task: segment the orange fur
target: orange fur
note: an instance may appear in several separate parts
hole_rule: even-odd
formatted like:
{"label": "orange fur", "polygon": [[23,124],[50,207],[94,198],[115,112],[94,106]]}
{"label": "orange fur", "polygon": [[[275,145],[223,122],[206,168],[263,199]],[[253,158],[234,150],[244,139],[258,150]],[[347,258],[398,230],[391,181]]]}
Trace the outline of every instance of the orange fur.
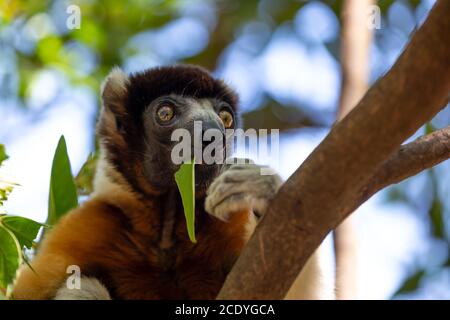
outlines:
{"label": "orange fur", "polygon": [[175,246],[167,252],[158,247],[161,225],[161,217],[156,200],[122,203],[121,207],[131,209],[127,212],[96,197],[66,215],[45,238],[39,251],[32,263],[35,273],[27,266],[23,267],[16,282],[13,293],[14,299],[52,299],[67,277],[66,268],[71,265],[79,266],[83,275],[96,277],[104,283],[114,298],[123,299],[213,299],[219,291],[226,276],[245,243],[245,226],[249,217],[249,212],[235,213],[229,222],[225,223],[207,214],[201,208],[196,215],[197,244],[193,244],[189,241],[182,212],[177,212],[175,235]]}

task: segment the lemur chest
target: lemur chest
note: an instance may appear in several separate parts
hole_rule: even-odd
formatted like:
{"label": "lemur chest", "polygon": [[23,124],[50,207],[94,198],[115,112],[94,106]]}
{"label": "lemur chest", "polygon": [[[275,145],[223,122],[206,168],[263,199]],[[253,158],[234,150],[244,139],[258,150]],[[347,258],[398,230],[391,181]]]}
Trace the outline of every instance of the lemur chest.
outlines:
{"label": "lemur chest", "polygon": [[214,299],[221,287],[225,279],[227,273],[225,269],[209,266],[206,261],[204,264],[198,264],[193,261],[189,261],[178,266],[170,268],[163,267],[159,265],[154,265],[147,263],[131,263],[126,267],[129,268],[110,272],[113,296],[118,299]]}
{"label": "lemur chest", "polygon": [[[193,244],[188,239],[185,225],[179,225],[175,231],[175,241],[169,248],[161,248],[160,243],[143,246],[128,242],[121,245],[116,245],[115,252],[111,252],[116,266],[107,266],[108,278],[105,282],[115,298],[122,299],[214,299],[222,286],[226,276],[238,257],[246,241],[246,223],[232,224],[223,222],[210,217],[205,220],[200,220],[197,229],[197,243]],[[246,217],[247,213],[242,213],[242,219]]]}

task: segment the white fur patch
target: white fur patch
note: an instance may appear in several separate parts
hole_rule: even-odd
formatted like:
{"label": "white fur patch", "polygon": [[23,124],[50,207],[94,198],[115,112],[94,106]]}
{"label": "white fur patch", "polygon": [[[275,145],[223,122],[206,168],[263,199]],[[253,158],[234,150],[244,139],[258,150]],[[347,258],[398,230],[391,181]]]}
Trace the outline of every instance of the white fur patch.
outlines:
{"label": "white fur patch", "polygon": [[[92,197],[97,197],[105,199],[109,202],[116,200],[120,201],[120,199],[128,198],[132,197],[132,193],[131,189],[121,174],[118,172],[110,165],[105,157],[105,149],[101,145],[100,150],[100,156],[98,161],[95,175],[93,183],[93,189]],[[112,180],[114,179],[117,183]]]}
{"label": "white fur patch", "polygon": [[335,291],[333,287],[331,279],[326,279],[322,270],[321,251],[320,246],[309,259],[289,290],[285,298],[287,300],[335,300]]}
{"label": "white fur patch", "polygon": [[58,290],[54,300],[112,300],[110,295],[108,291],[98,280],[94,278],[82,277],[80,281],[80,289],[68,289],[66,283]]}
{"label": "white fur patch", "polygon": [[129,80],[128,76],[118,67],[114,67],[103,82],[101,86],[101,94],[103,95],[106,87],[114,93],[114,94],[121,95],[126,92],[126,86]]}

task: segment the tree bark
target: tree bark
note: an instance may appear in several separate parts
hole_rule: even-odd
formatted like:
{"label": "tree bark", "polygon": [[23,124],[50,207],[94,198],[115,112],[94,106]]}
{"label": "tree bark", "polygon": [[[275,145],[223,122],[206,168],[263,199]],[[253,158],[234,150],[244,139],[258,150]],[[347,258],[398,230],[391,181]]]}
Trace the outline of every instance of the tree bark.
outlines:
{"label": "tree bark", "polygon": [[[343,5],[342,18],[341,53],[342,84],[341,89],[341,93],[337,119],[342,120],[358,102],[366,92],[368,87],[370,70],[369,65],[369,55],[372,38],[372,31],[367,24],[369,8],[374,4],[374,0],[346,0]],[[335,258],[335,263],[336,295],[337,299],[357,299],[357,243],[356,234],[353,225],[352,216],[350,216],[333,231],[333,238]]]}
{"label": "tree bark", "polygon": [[399,148],[400,144],[444,107],[448,101],[450,89],[450,42],[447,37],[450,32],[450,0],[438,0],[424,24],[415,34],[404,52],[390,71],[372,87],[357,106],[349,115],[335,125],[328,135],[282,187],[269,206],[268,210],[225,282],[217,299],[282,299],[309,257],[320,244],[327,234],[348,216],[358,201],[359,193],[374,175],[381,163]]}

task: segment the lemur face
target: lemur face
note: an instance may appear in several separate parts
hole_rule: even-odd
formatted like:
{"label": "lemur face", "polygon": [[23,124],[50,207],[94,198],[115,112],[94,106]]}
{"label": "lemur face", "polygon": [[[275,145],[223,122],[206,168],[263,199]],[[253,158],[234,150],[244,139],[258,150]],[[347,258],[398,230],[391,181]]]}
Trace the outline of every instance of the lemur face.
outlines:
{"label": "lemur face", "polygon": [[[171,140],[173,130],[185,129],[189,136],[188,142],[190,146],[191,157],[187,161],[191,160],[195,154],[194,143],[196,136],[194,128],[195,121],[200,129],[197,134],[203,135],[207,129],[215,129],[221,133],[223,143],[225,140],[225,129],[234,127],[235,114],[232,108],[227,102],[212,98],[199,98],[187,97],[174,94],[159,97],[150,103],[143,113],[143,122],[146,141],[145,153],[146,155],[144,168],[149,181],[163,185],[167,183],[167,177],[172,177],[180,165],[175,162],[173,156],[178,154],[172,153],[174,146],[180,142]],[[203,191],[219,172],[221,163],[203,164],[196,165],[195,171],[197,191]],[[197,145],[201,155],[203,149],[212,142],[203,139]]]}
{"label": "lemur face", "polygon": [[[226,128],[234,128],[237,121],[235,112],[237,103],[237,95],[221,81],[213,78],[207,71],[197,67],[182,65],[151,69],[129,76],[116,69],[111,72],[104,84],[102,95],[104,105],[98,124],[99,139],[107,160],[127,181],[135,190],[144,194],[149,193],[162,192],[175,184],[174,175],[180,164],[175,164],[171,156],[173,147],[179,142],[171,140],[172,132],[177,129],[186,129],[192,138],[191,147],[194,155],[194,122],[201,121],[202,131],[217,129],[224,135]],[[218,175],[221,164],[196,165],[196,186],[198,192],[205,191],[210,182]],[[204,142],[202,148],[208,144]]]}

